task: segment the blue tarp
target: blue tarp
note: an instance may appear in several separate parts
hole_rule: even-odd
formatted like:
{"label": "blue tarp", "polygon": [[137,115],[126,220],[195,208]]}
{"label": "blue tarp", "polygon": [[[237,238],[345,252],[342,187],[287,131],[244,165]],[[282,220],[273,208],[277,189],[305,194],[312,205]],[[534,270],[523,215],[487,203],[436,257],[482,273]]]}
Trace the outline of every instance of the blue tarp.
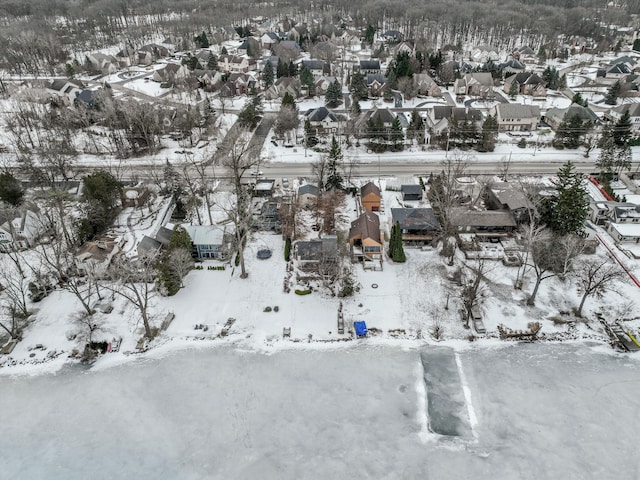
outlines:
{"label": "blue tarp", "polygon": [[355,331],[357,336],[365,336],[367,333],[367,327],[365,322],[363,321],[355,321],[354,324]]}

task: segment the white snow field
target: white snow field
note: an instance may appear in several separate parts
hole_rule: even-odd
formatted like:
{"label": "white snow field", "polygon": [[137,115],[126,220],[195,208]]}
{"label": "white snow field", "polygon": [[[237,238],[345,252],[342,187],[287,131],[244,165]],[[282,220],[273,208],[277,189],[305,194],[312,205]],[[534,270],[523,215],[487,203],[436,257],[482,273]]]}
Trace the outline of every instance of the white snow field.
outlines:
{"label": "white snow field", "polygon": [[[283,350],[269,355],[229,348],[196,348],[162,353],[115,367],[87,370],[69,366],[54,375],[0,377],[0,409],[3,418],[0,439],[0,479],[75,479],[98,478],[175,479],[521,479],[591,479],[636,478],[640,466],[637,454],[637,423],[640,410],[640,357],[617,354],[598,344],[511,344],[493,348],[468,347],[455,352],[447,347],[425,347],[420,350],[369,346],[317,350]],[[426,428],[438,417],[453,421],[448,435],[436,434]],[[431,372],[446,372],[423,382],[423,363]]]}

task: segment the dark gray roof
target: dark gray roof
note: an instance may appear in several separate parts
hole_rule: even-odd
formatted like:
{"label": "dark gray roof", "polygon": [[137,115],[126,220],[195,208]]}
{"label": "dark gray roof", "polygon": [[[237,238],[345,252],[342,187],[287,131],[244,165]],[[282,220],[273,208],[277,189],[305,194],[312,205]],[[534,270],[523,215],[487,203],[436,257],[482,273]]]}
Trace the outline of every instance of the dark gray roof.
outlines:
{"label": "dark gray roof", "polygon": [[380,232],[380,225],[379,218],[375,213],[366,211],[351,223],[351,228],[349,234],[349,239],[359,236],[363,239],[367,238],[371,239],[380,244],[382,243]]}
{"label": "dark gray roof", "polygon": [[440,230],[441,226],[432,209],[430,208],[391,208],[393,224],[399,223],[401,229],[414,230],[431,230],[433,231]]}
{"label": "dark gray roof", "polygon": [[450,119],[454,118],[458,121],[466,119],[473,121],[482,121],[482,114],[479,110],[472,108],[458,107],[439,105],[433,107],[433,114],[436,121],[443,119],[443,118]]}
{"label": "dark gray roof", "polygon": [[310,122],[319,122],[324,121],[328,117],[332,122],[337,122],[338,120],[335,114],[330,110],[323,106],[313,109],[308,110],[305,114]]}
{"label": "dark gray roof", "polygon": [[300,260],[311,261],[318,261],[324,258],[336,257],[338,252],[337,236],[333,235],[330,235],[317,240],[305,241],[300,241],[296,243],[297,256]]}
{"label": "dark gray roof", "polygon": [[516,118],[540,118],[540,110],[539,106],[535,105],[526,105],[514,103],[515,104],[498,104],[496,108],[497,108],[500,113],[500,115],[503,119],[507,118],[511,119]]}
{"label": "dark gray roof", "polygon": [[379,60],[361,60],[360,63],[360,68],[363,70],[380,70],[380,64]]}
{"label": "dark gray roof", "polygon": [[163,226],[161,226],[156,234],[155,238],[165,247],[169,245],[173,232],[172,230],[167,228]]}
{"label": "dark gray roof", "polygon": [[319,189],[316,185],[312,184],[304,184],[298,188],[298,195],[306,195],[308,194],[312,195],[317,196],[319,195]]}
{"label": "dark gray roof", "polygon": [[381,84],[385,84],[386,82],[386,78],[384,75],[380,74],[367,74],[366,81],[367,85],[370,85],[376,81]]}
{"label": "dark gray roof", "polygon": [[463,207],[461,208],[452,209],[451,216],[451,224],[456,227],[460,226],[481,227],[515,227],[516,223],[510,211],[500,210],[487,211],[489,210],[480,211],[470,210]]}
{"label": "dark gray roof", "polygon": [[323,70],[325,65],[325,62],[320,60],[303,60],[302,64],[310,70]]}
{"label": "dark gray roof", "polygon": [[379,196],[380,196],[380,188],[372,182],[368,182],[368,183],[362,186],[361,189],[361,196],[365,196],[369,194],[369,193],[373,193]]}
{"label": "dark gray roof", "polygon": [[422,192],[422,188],[420,185],[414,184],[408,184],[406,185],[401,185],[401,192],[404,194],[409,194],[414,195],[423,193]]}
{"label": "dark gray roof", "polygon": [[157,240],[151,237],[145,235],[138,245],[137,250],[139,254],[150,252],[156,252],[161,248],[162,244]]}
{"label": "dark gray roof", "polygon": [[631,104],[624,104],[613,108],[613,110],[623,115],[628,110],[630,117],[640,117],[640,103],[633,103]]}

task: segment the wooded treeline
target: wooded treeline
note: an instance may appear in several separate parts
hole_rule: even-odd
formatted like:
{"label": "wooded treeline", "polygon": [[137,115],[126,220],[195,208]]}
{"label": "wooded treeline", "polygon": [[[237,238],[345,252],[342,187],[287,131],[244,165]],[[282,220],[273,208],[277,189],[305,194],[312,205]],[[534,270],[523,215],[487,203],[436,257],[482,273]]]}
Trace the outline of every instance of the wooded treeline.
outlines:
{"label": "wooded treeline", "polygon": [[[640,0],[631,0],[611,7],[601,0],[420,0],[413,2],[392,2],[388,0],[328,0],[319,4],[294,0],[257,3],[248,0],[203,2],[196,0],[88,0],[81,2],[66,0],[35,0],[28,2],[13,0],[0,0],[0,41],[4,47],[0,60],[5,68],[17,63],[49,65],[76,58],[79,52],[117,45],[137,47],[157,36],[167,36],[175,42],[192,42],[194,35],[204,31],[214,36],[219,28],[244,25],[257,16],[272,19],[288,18],[291,23],[309,22],[313,19],[323,19],[313,27],[320,31],[325,25],[332,28],[338,26],[364,28],[370,24],[380,30],[399,29],[409,38],[426,43],[436,50],[446,44],[457,45],[491,43],[499,47],[511,47],[510,42],[528,43],[556,41],[559,35],[590,37],[598,41],[613,33],[607,25],[627,26],[640,11]],[[188,48],[192,45],[178,43],[177,48]],[[343,23],[349,18],[353,19],[354,24]]]}

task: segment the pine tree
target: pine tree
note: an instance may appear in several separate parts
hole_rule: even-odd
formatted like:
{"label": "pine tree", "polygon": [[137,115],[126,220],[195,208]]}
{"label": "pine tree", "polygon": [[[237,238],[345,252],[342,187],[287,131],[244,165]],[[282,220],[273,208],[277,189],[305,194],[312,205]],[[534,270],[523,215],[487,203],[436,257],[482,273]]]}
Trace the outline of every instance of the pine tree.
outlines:
{"label": "pine tree", "polygon": [[361,115],[361,107],[359,102],[356,98],[352,103],[350,111],[351,118],[355,119],[356,118]]}
{"label": "pine tree", "polygon": [[349,90],[354,100],[366,100],[368,97],[368,91],[364,75],[359,72],[357,72],[352,75]]}
{"label": "pine tree", "polygon": [[584,234],[584,221],[588,216],[589,203],[586,190],[583,185],[583,175],[575,171],[574,165],[569,161],[558,170],[556,185],[556,195],[546,197],[542,200],[540,212],[542,222],[548,226],[553,232],[563,236],[569,234]]}
{"label": "pine tree", "polygon": [[326,93],[325,98],[325,102],[328,107],[334,108],[339,105],[342,101],[342,87],[336,78],[329,86]]}
{"label": "pine tree", "polygon": [[281,102],[281,107],[285,107],[296,108],[295,100],[292,95],[288,92],[285,92]]}
{"label": "pine tree", "polygon": [[498,133],[498,124],[496,116],[488,115],[485,121],[482,126],[481,140],[478,145],[478,150],[485,152],[492,152],[495,148],[495,144]]}
{"label": "pine tree", "polygon": [[398,117],[396,116],[393,121],[391,126],[390,135],[390,139],[392,143],[394,151],[401,151],[404,146],[404,135],[400,121]]}
{"label": "pine tree", "polygon": [[609,89],[605,98],[605,103],[608,105],[616,105],[621,89],[621,85],[619,81],[616,81]]}
{"label": "pine tree", "polygon": [[210,70],[216,70],[218,65],[217,58],[212,52],[210,52],[207,63],[207,68]]}
{"label": "pine tree", "polygon": [[273,85],[274,81],[274,75],[273,66],[271,62],[267,61],[263,69],[262,74],[262,79],[264,84],[264,88],[267,89]]}
{"label": "pine tree", "polygon": [[292,62],[294,61],[290,61],[288,67],[288,69],[287,76],[292,77],[294,77],[298,75],[298,70],[297,66]]}
{"label": "pine tree", "polygon": [[324,187],[328,190],[338,189],[342,189],[342,185],[343,179],[340,173],[343,155],[340,146],[333,135],[327,165],[327,179]]}
{"label": "pine tree", "polygon": [[519,93],[518,83],[515,78],[514,78],[511,83],[508,94],[509,96],[512,100],[516,98]]}
{"label": "pine tree", "polygon": [[402,263],[406,262],[406,257],[403,246],[402,239],[402,232],[398,221],[392,226],[391,231],[389,245],[389,255],[394,262],[398,263]]}
{"label": "pine tree", "polygon": [[289,73],[288,69],[288,65],[284,63],[281,59],[278,59],[277,67],[276,68],[276,72],[277,78],[279,78],[288,77],[288,73]]}

